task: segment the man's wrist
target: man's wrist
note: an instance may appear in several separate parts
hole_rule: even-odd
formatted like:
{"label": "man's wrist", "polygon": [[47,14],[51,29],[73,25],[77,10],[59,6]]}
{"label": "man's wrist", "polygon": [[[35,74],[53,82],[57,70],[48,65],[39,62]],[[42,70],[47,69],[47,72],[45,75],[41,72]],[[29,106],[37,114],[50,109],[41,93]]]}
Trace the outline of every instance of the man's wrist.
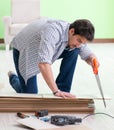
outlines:
{"label": "man's wrist", "polygon": [[53,95],[55,95],[59,92],[60,92],[59,88],[58,90],[53,92]]}

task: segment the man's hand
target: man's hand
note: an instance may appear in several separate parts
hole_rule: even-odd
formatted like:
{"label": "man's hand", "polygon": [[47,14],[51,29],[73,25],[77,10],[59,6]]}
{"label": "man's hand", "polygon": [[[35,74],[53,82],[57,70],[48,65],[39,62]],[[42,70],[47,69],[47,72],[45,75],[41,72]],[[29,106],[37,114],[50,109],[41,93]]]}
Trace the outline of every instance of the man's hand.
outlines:
{"label": "man's hand", "polygon": [[94,63],[94,58],[96,62],[96,66],[99,67],[100,65],[100,64],[96,56],[94,55],[90,55],[86,60],[87,63],[92,66],[93,70],[95,66]]}
{"label": "man's hand", "polygon": [[59,90],[55,93],[57,94],[53,94],[56,96],[66,98],[76,98],[76,96],[72,94],[68,93],[70,92],[64,92]]}

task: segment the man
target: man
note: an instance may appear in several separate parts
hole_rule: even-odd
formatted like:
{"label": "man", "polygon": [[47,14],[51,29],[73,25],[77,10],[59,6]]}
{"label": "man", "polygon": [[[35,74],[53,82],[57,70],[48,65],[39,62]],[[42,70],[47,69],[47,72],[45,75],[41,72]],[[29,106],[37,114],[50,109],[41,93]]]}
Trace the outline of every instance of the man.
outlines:
{"label": "man", "polygon": [[[17,93],[38,93],[37,80],[36,75],[40,72],[49,87],[54,95],[57,96],[65,98],[74,98],[75,96],[71,94],[70,93],[74,71],[75,71],[75,67],[77,62],[78,55],[80,55],[83,60],[84,60],[93,67],[93,58],[97,59],[93,52],[88,48],[86,43],[92,41],[94,38],[94,28],[92,24],[89,20],[83,19],[77,20],[75,21],[71,24],[67,22],[59,20],[53,20],[49,19],[45,20],[41,19],[36,21],[35,21],[26,27],[14,38],[12,42],[13,50],[13,54],[14,62],[17,73],[17,75],[11,72],[9,72],[9,79],[10,83]],[[53,75],[51,65],[55,60],[59,59],[62,58],[60,69],[60,72],[57,77],[55,82]],[[97,61],[98,66],[99,66],[99,62]]]}

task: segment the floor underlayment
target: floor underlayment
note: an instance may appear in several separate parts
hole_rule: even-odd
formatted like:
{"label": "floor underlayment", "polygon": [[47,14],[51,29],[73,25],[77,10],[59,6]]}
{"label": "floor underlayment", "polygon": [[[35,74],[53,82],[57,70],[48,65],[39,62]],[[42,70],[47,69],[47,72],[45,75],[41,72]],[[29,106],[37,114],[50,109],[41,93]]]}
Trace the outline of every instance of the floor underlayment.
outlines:
{"label": "floor underlayment", "polygon": [[[106,98],[110,98],[108,97],[114,98],[114,76],[113,78],[114,72],[114,43],[105,43],[103,44],[88,44],[89,47],[94,51],[98,58],[100,62],[99,73],[100,78],[103,91]],[[79,58],[78,61],[74,75],[71,92],[72,93],[78,96],[87,97],[100,97],[100,93],[96,82],[95,77],[92,71],[92,68]],[[1,60],[0,67],[0,93],[15,93],[15,92],[11,87],[8,80],[7,72],[10,70],[11,70],[15,71],[13,62],[12,57],[12,51],[6,52],[5,50],[1,50],[0,53],[0,62]],[[39,93],[51,93],[50,89],[47,86],[40,73],[37,78],[38,78]],[[52,67],[54,74],[55,79],[59,71],[60,60],[57,60],[52,66]]]}

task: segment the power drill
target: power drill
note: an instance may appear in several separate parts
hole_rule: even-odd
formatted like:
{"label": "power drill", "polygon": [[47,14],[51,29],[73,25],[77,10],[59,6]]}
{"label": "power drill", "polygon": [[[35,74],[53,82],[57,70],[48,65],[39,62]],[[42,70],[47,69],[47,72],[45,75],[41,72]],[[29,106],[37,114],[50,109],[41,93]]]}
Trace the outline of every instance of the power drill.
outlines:
{"label": "power drill", "polygon": [[74,116],[68,116],[54,115],[56,116],[51,116],[51,124],[53,124],[61,126],[73,124],[77,123],[81,123],[82,121],[82,119],[81,118],[77,118]]}

